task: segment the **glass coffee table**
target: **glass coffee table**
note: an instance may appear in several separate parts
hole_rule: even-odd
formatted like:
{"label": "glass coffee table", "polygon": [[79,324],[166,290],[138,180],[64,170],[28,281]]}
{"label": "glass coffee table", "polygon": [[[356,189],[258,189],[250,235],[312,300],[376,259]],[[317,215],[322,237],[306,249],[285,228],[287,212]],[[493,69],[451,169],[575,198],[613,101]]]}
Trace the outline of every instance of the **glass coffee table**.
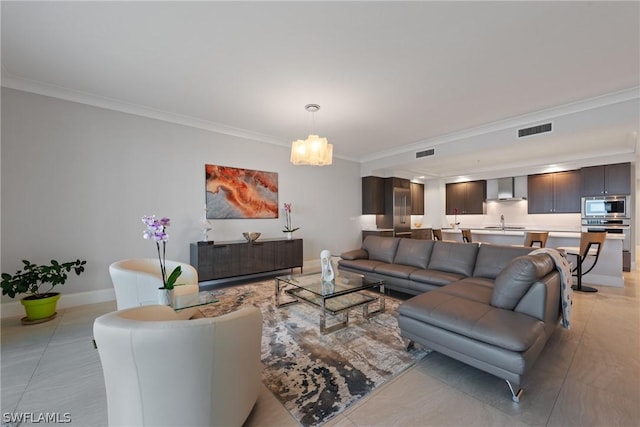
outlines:
{"label": "glass coffee table", "polygon": [[211,292],[207,291],[199,291],[201,292],[174,296],[171,306],[176,312],[184,309],[202,306],[213,303],[218,302],[218,300]]}
{"label": "glass coffee table", "polygon": [[[333,332],[348,326],[348,311],[358,307],[362,307],[364,319],[370,318],[385,311],[384,280],[371,279],[358,274],[342,272],[331,282],[323,282],[320,272],[279,276],[275,278],[275,291],[276,307],[283,307],[301,302],[305,303],[320,309],[320,330],[322,334]],[[343,317],[342,321],[331,326],[327,326],[327,313],[335,316],[341,314]],[[380,293],[362,292],[374,288],[379,288]],[[370,310],[369,305],[378,302],[377,310]]]}

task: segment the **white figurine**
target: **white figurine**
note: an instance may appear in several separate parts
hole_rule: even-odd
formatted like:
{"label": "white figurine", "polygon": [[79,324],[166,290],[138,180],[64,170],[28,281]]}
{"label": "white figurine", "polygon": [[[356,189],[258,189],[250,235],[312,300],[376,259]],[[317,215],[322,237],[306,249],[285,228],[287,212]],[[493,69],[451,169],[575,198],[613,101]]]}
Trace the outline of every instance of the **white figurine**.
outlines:
{"label": "white figurine", "polygon": [[208,234],[212,227],[211,221],[207,218],[207,208],[206,204],[205,204],[203,216],[200,222],[201,229],[203,234],[202,237],[205,242],[209,241]]}
{"label": "white figurine", "polygon": [[329,250],[322,250],[320,254],[321,258],[322,278],[323,282],[333,282],[335,276],[332,264],[330,259],[331,255]]}

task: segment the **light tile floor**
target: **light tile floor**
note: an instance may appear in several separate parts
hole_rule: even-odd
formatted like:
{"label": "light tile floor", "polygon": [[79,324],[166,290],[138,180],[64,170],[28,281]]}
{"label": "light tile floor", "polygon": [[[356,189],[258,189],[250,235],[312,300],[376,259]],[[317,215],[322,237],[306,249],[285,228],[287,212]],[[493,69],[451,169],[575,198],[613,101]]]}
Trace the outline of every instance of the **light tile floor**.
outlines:
{"label": "light tile floor", "polygon": [[[599,287],[600,292],[593,294],[575,293],[571,330],[557,329],[524,385],[525,391],[520,404],[512,403],[505,381],[434,352],[413,367],[378,389],[325,425],[338,427],[359,426],[495,425],[514,426],[640,426],[640,271],[625,273],[625,288]],[[1,405],[3,426],[8,424],[7,413],[59,413],[62,419],[68,412],[72,426],[107,426],[106,398],[99,357],[91,342],[93,319],[115,309],[115,302],[110,302],[61,310],[54,321],[38,325],[22,326],[17,318],[1,320]],[[297,426],[296,422],[270,392],[263,387],[257,403],[245,426]],[[39,423],[23,423],[19,426],[43,424]]]}

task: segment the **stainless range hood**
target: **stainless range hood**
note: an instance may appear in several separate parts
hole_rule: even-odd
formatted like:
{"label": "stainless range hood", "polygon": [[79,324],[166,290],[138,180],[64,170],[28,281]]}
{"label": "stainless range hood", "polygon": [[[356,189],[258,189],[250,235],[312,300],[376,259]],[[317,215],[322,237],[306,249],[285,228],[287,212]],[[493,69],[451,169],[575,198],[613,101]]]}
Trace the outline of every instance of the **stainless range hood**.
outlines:
{"label": "stainless range hood", "polygon": [[521,177],[513,177],[501,178],[487,181],[487,201],[513,201],[526,200],[527,176],[523,176]]}

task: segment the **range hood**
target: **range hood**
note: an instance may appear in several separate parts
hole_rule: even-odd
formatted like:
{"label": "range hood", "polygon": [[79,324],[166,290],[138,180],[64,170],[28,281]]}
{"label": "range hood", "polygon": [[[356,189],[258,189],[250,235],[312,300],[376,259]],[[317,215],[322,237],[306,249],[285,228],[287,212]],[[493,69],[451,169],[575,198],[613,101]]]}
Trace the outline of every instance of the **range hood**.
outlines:
{"label": "range hood", "polygon": [[526,195],[527,187],[526,176],[514,177],[501,178],[487,181],[487,201],[513,201],[526,200]]}

